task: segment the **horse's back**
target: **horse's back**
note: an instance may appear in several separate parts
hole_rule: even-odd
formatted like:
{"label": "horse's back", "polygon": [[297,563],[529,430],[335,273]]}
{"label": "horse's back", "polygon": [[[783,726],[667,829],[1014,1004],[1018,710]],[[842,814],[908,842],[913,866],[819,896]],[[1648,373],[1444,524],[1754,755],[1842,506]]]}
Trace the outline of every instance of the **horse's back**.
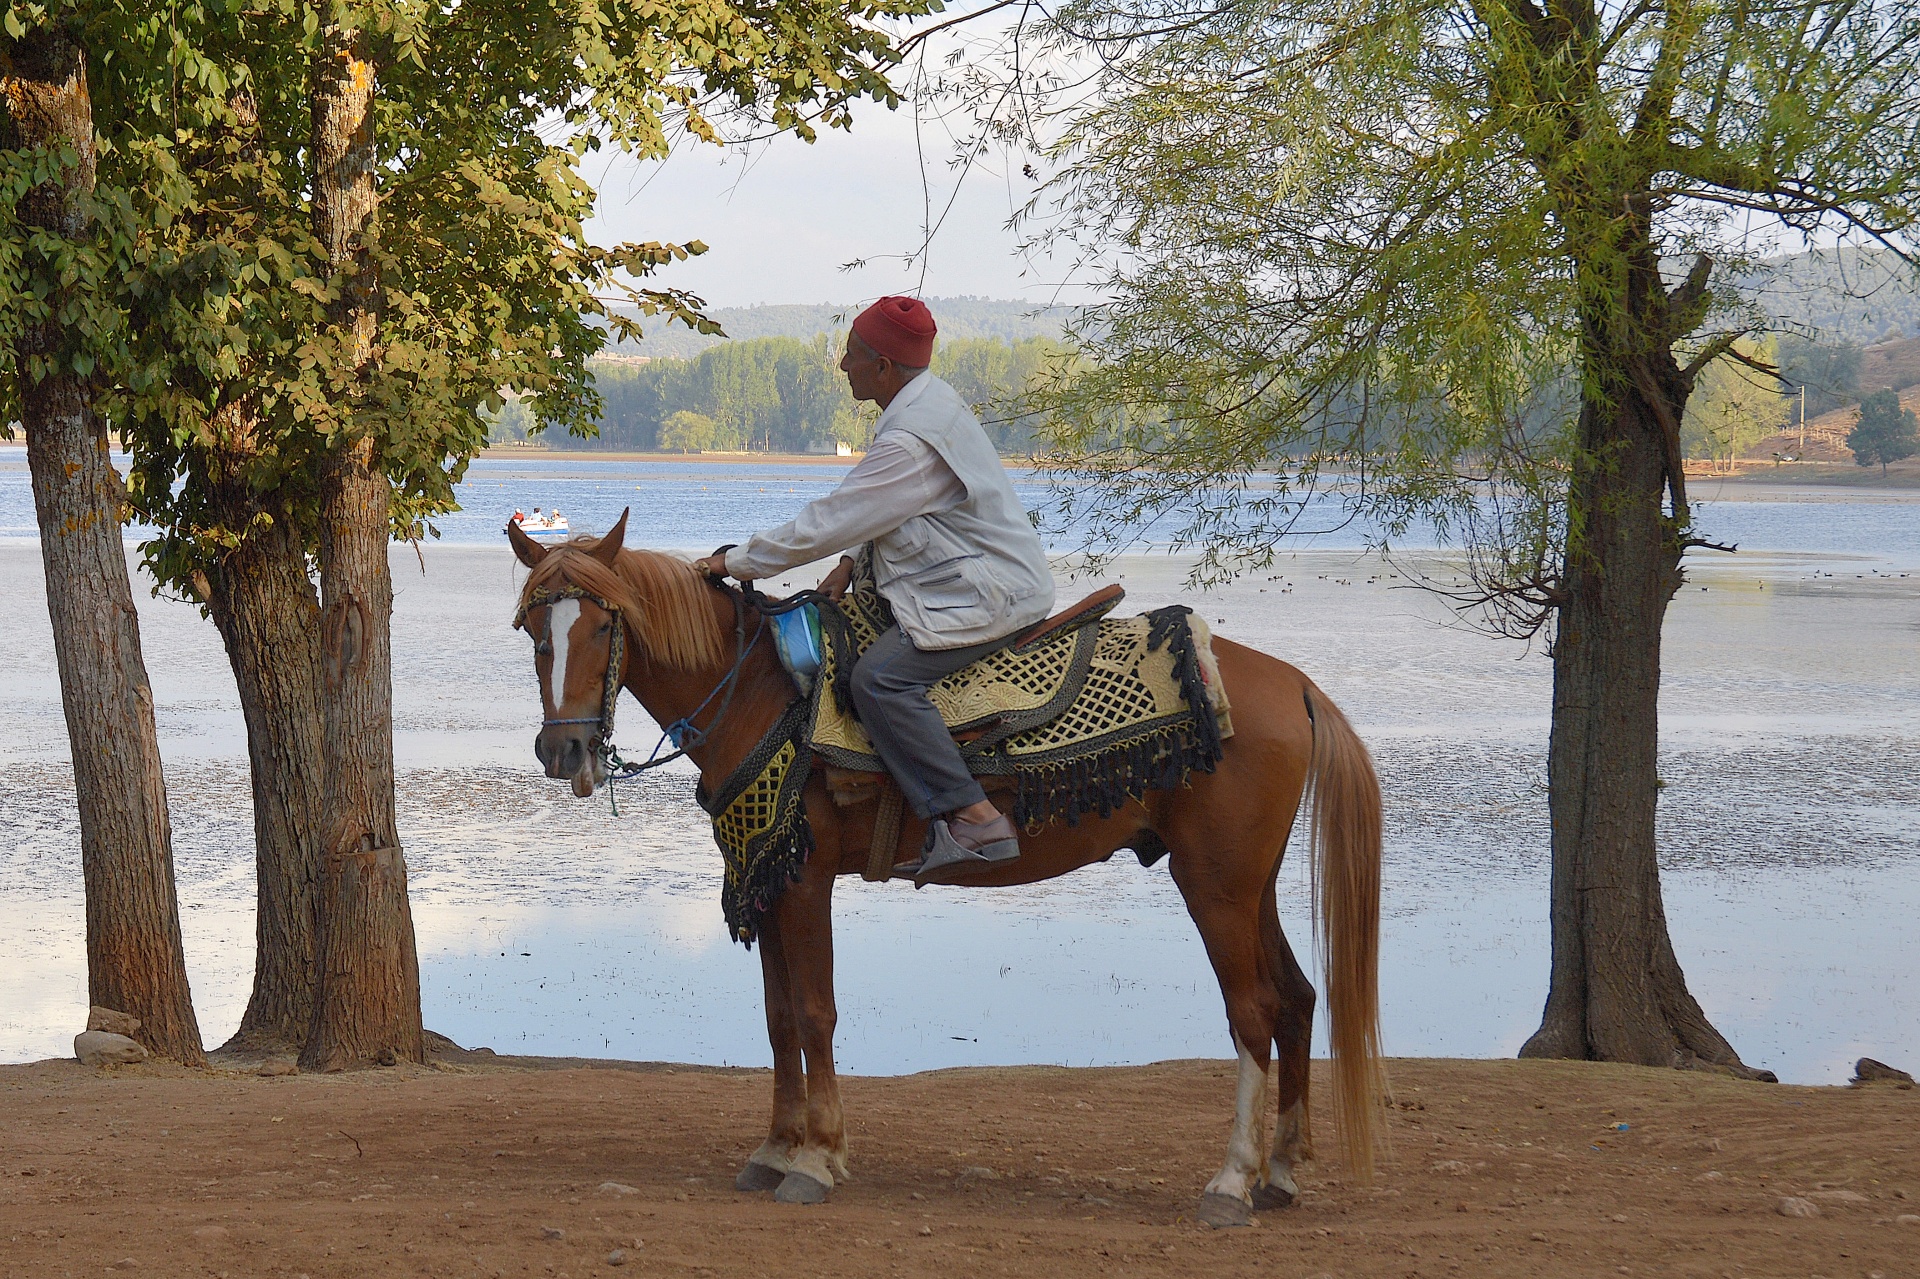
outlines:
{"label": "horse's back", "polygon": [[1215,634],[1212,646],[1232,713],[1234,736],[1227,741],[1274,746],[1300,753],[1303,761],[1310,755],[1313,735],[1308,700],[1313,681],[1287,661]]}

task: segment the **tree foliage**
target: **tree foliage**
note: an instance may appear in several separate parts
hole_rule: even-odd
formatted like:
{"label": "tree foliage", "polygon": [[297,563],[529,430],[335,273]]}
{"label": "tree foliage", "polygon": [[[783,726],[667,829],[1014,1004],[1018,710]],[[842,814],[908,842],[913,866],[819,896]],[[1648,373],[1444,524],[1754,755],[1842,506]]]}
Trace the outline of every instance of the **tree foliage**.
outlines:
{"label": "tree foliage", "polygon": [[1771,335],[1759,341],[1742,341],[1730,353],[1740,358],[1718,361],[1700,372],[1682,418],[1681,440],[1684,456],[1729,464],[1759,440],[1781,429],[1788,419],[1790,403],[1773,371],[1778,359]]}
{"label": "tree foliage", "polygon": [[[1116,530],[1153,511],[1177,512],[1184,543],[1258,562],[1303,513],[1305,496],[1334,476],[1350,506],[1393,537],[1419,512],[1479,551],[1480,580],[1524,630],[1545,621],[1565,553],[1582,529],[1563,509],[1584,410],[1644,381],[1650,355],[1687,347],[1671,392],[1674,421],[1694,380],[1761,319],[1731,285],[1764,265],[1755,224],[1896,236],[1916,213],[1912,144],[1920,128],[1912,71],[1920,18],[1900,4],[1663,2],[1599,7],[1573,0],[1472,5],[1445,0],[1370,0],[1359,5],[1078,0],[1046,27],[1051,62],[1027,48],[1030,93],[991,124],[1040,146],[1056,169],[1026,214],[1034,243],[1073,255],[1111,300],[1088,309],[1076,333],[1088,359],[1037,399],[1064,454],[1122,498],[1102,508]],[[1250,488],[1241,477],[1271,468],[1280,483]],[[1674,536],[1689,536],[1683,503]]]}
{"label": "tree foliage", "polygon": [[707,415],[683,409],[670,414],[661,427],[659,434],[659,448],[668,452],[703,452],[739,448],[742,441],[725,433],[720,424]]}
{"label": "tree foliage", "polygon": [[1862,349],[1852,344],[1821,344],[1796,334],[1786,333],[1777,338],[1777,361],[1780,382],[1785,393],[1798,399],[1798,389],[1805,387],[1805,412],[1810,419],[1859,400],[1859,381],[1862,365]]}
{"label": "tree foliage", "polygon": [[[103,51],[95,87],[102,155],[100,231],[82,246],[16,244],[0,262],[0,339],[36,306],[30,273],[51,268],[83,276],[88,348],[68,357],[100,375],[107,409],[135,452],[130,501],[164,532],[148,552],[162,580],[180,586],[265,516],[234,494],[271,495],[280,516],[310,525],[318,461],[347,434],[375,436],[378,462],[395,489],[395,531],[416,534],[434,512],[447,509],[466,460],[486,439],[485,410],[509,390],[546,426],[588,431],[599,407],[584,364],[608,333],[636,335],[635,310],[711,329],[695,296],[630,282],[703,248],[698,242],[595,246],[583,229],[594,200],[585,165],[604,144],[659,158],[682,135],[711,140],[768,129],[801,133],[849,125],[853,99],[897,100],[885,73],[896,56],[883,21],[928,11],[938,0],[689,0],[669,6],[626,0],[583,7],[551,0],[475,0],[455,6],[388,0],[362,4],[204,0],[159,8],[104,0],[10,5],[8,29],[54,19],[80,25]],[[380,213],[369,232],[384,300],[368,375],[345,378],[342,339],[326,327],[329,288],[308,214],[309,83],[323,23],[338,20],[365,30],[374,49]],[[9,152],[15,196],[37,159]]]}
{"label": "tree foliage", "polygon": [[1884,472],[1889,464],[1920,453],[1920,425],[1913,410],[1901,408],[1898,393],[1892,390],[1880,390],[1867,395],[1861,403],[1858,421],[1848,434],[1847,443],[1859,466],[1879,464]]}

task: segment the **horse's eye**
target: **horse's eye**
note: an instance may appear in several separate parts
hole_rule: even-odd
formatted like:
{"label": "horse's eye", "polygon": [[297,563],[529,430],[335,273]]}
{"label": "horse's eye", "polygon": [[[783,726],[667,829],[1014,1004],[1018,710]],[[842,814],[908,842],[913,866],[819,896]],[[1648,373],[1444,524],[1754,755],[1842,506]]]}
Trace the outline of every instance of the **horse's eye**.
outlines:
{"label": "horse's eye", "polygon": [[599,627],[596,633],[603,636],[609,633],[611,629],[611,622],[603,622]]}

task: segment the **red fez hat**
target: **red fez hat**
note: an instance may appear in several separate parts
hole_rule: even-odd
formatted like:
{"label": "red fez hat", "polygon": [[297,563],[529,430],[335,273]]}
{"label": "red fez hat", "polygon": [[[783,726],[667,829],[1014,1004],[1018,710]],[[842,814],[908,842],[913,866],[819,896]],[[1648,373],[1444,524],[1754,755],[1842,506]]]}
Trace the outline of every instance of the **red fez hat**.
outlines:
{"label": "red fez hat", "polygon": [[875,353],[909,369],[929,366],[937,327],[928,307],[917,298],[898,296],[881,297],[853,320],[852,329]]}

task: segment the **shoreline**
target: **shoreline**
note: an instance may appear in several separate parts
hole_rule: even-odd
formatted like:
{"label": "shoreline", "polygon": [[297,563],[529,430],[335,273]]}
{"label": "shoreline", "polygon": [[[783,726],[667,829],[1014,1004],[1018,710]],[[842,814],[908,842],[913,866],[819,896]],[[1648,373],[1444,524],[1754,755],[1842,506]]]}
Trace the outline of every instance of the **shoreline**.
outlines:
{"label": "shoreline", "polygon": [[[1690,489],[1735,485],[1767,490],[1803,488],[1823,492],[1861,492],[1912,494],[1899,500],[1920,500],[1920,465],[1898,464],[1884,477],[1878,470],[1825,463],[1796,464],[1784,468],[1754,461],[1732,476],[1689,472],[1687,477]],[[865,454],[842,456],[745,451],[681,453],[617,450],[530,448],[490,445],[475,456],[491,461],[528,459],[695,465],[853,465]],[[1043,464],[1034,458],[1006,457],[1002,463],[1017,469],[1034,469]]]}

